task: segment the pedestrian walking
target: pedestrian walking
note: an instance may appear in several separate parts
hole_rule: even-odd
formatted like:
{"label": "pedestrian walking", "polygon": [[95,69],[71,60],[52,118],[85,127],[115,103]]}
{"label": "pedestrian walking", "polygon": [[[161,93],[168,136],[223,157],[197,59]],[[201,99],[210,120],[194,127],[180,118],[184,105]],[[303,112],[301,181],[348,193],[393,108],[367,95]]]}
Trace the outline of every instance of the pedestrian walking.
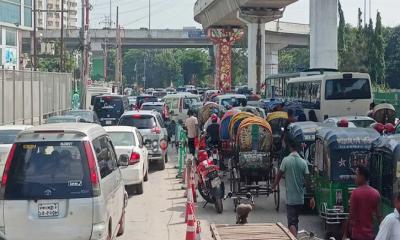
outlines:
{"label": "pedestrian walking", "polygon": [[348,237],[353,240],[374,240],[373,217],[375,217],[380,223],[381,217],[379,204],[380,200],[380,196],[379,192],[375,189],[368,185],[369,175],[369,171],[364,165],[359,165],[356,169],[356,176],[355,180],[357,188],[352,191],[350,199],[350,213],[348,221],[345,223],[343,239],[348,239]]}
{"label": "pedestrian walking", "polygon": [[394,203],[395,207],[394,212],[386,216],[382,222],[380,226],[378,234],[376,238],[376,240],[396,240],[400,239],[400,193],[398,193],[394,200],[395,204]]}
{"label": "pedestrian walking", "polygon": [[[284,141],[290,150],[290,154],[282,160],[279,171],[276,177],[275,181],[273,185],[273,189],[275,190],[280,181],[283,176],[285,176],[286,193],[287,203],[287,216],[288,226],[291,233],[295,236],[297,236],[298,227],[299,219],[299,213],[304,205],[305,183],[306,176],[309,172],[307,164],[305,160],[301,158],[301,157],[297,151],[298,147],[294,139],[286,136]],[[315,207],[315,203],[314,199],[310,199],[310,206],[313,210]]]}
{"label": "pedestrian walking", "polygon": [[195,138],[199,137],[198,136],[198,120],[194,115],[192,110],[189,110],[188,113],[188,117],[186,120],[185,125],[187,130],[187,134],[189,151],[190,154],[195,155]]}

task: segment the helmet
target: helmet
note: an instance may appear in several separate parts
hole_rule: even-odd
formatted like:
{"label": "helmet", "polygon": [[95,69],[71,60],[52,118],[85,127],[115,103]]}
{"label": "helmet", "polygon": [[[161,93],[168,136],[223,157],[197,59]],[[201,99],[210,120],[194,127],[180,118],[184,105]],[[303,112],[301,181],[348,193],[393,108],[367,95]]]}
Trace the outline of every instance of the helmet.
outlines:
{"label": "helmet", "polygon": [[217,113],[216,115],[215,113],[211,115],[211,120],[214,124],[215,123],[219,120],[218,119]]}
{"label": "helmet", "polygon": [[386,133],[390,134],[395,133],[395,128],[393,124],[392,123],[388,123],[384,125],[384,130],[385,128]]}
{"label": "helmet", "polygon": [[348,120],[346,118],[342,118],[337,124],[338,127],[342,127],[347,128],[349,124]]}
{"label": "helmet", "polygon": [[198,155],[198,161],[200,162],[204,161],[208,159],[208,155],[207,151],[203,150],[199,150]]}
{"label": "helmet", "polygon": [[377,123],[373,124],[373,127],[377,132],[382,134],[385,129],[385,126],[381,123]]}

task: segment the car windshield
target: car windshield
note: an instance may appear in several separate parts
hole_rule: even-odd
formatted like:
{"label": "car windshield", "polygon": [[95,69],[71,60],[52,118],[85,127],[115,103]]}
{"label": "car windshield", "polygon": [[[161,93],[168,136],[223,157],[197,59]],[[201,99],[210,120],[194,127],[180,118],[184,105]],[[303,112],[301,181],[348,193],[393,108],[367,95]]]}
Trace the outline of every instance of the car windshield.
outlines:
{"label": "car windshield", "polygon": [[15,140],[18,133],[22,131],[20,130],[0,130],[0,144],[10,144],[14,143]]}
{"label": "car windshield", "polygon": [[144,110],[155,110],[161,113],[163,108],[163,106],[161,105],[142,105],[141,109]]}
{"label": "car windshield", "polygon": [[154,96],[158,98],[161,98],[167,95],[167,92],[157,91],[153,93],[153,97]]}
{"label": "car windshield", "polygon": [[146,102],[158,102],[158,98],[154,96],[139,96],[136,101],[138,105],[140,105]]}
{"label": "car windshield", "polygon": [[134,139],[134,134],[130,132],[108,132],[108,134],[111,138],[112,142],[114,146],[136,146],[135,137]]}
{"label": "car windshield", "polygon": [[121,97],[113,96],[105,96],[101,97],[97,97],[95,103],[94,108],[95,110],[112,111],[110,112],[117,111],[123,109],[123,102]]}
{"label": "car windshield", "polygon": [[49,124],[58,123],[76,122],[77,122],[77,119],[75,118],[61,118],[57,117],[55,118],[51,118],[47,119],[47,123]]}
{"label": "car windshield", "polygon": [[75,116],[80,117],[86,120],[86,121],[90,121],[94,120],[92,118],[92,114],[90,112],[82,111],[71,111],[67,113],[66,114],[66,115],[71,116]]}
{"label": "car windshield", "polygon": [[246,100],[248,99],[243,98],[239,98],[231,97],[233,98],[222,99],[221,104],[221,105],[225,107],[229,106],[234,107],[243,106],[241,105],[248,101]]}
{"label": "car windshield", "polygon": [[35,142],[17,143],[15,153],[12,159],[5,191],[5,198],[18,200],[21,199],[58,199],[81,198],[86,198],[92,195],[88,166],[82,142]]}
{"label": "car windshield", "polygon": [[335,79],[326,81],[325,99],[328,100],[356,99],[367,99],[371,98],[371,91],[369,81],[368,79]]}
{"label": "car windshield", "polygon": [[135,127],[138,129],[152,129],[156,127],[156,121],[153,115],[134,115],[132,116],[126,116],[122,117],[118,125],[123,126],[130,126]]}
{"label": "car windshield", "polygon": [[373,120],[368,119],[366,120],[350,120],[350,122],[351,122],[357,127],[362,128],[366,128],[370,127],[371,123],[372,124],[376,122]]}

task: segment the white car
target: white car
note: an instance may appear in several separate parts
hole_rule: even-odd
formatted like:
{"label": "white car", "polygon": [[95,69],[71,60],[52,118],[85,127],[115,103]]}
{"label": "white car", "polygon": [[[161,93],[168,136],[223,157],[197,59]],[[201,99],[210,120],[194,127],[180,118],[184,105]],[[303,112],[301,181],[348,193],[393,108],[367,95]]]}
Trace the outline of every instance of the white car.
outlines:
{"label": "white car", "polygon": [[135,190],[137,194],[143,194],[143,182],[148,180],[149,165],[148,156],[148,150],[144,145],[142,136],[136,127],[124,126],[110,126],[104,128],[112,140],[114,147],[119,158],[123,155],[129,156],[129,165],[127,166],[121,167],[122,176],[124,181],[124,183],[128,190]]}
{"label": "white car", "polygon": [[2,174],[6,160],[13,143],[14,143],[17,136],[20,132],[29,128],[34,127],[31,125],[7,125],[3,126],[0,126],[0,173]]}
{"label": "white car", "polygon": [[342,119],[347,119],[349,123],[349,128],[367,128],[371,126],[371,124],[375,123],[377,122],[373,119],[369,117],[365,116],[346,116],[344,117],[332,117],[325,120],[324,119],[323,125],[325,126],[332,127],[336,127],[338,122]]}
{"label": "white car", "polygon": [[8,240],[107,240],[123,234],[125,223],[125,212],[128,196],[125,190],[119,166],[127,166],[129,158],[122,158],[118,160],[110,138],[101,126],[95,124],[77,123],[63,123],[61,124],[49,124],[31,128],[20,133],[13,145],[6,163],[1,185],[0,198],[0,228]]}

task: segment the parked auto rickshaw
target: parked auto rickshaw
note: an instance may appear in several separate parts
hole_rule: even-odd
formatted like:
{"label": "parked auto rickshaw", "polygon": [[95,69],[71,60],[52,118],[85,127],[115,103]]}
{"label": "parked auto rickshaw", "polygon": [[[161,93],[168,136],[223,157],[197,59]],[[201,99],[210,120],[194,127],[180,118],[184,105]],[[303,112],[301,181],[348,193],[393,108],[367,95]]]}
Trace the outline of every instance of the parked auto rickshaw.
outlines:
{"label": "parked auto rickshaw", "polygon": [[316,202],[319,213],[324,223],[326,233],[330,236],[336,237],[341,235],[341,227],[343,222],[348,218],[349,212],[349,201],[351,193],[355,188],[355,171],[358,165],[363,165],[368,166],[372,142],[378,138],[379,134],[374,129],[352,128],[335,128],[322,128],[317,131],[316,138],[316,151],[315,155],[316,177]]}
{"label": "parked auto rickshaw", "polygon": [[374,107],[373,112],[373,118],[379,123],[386,124],[388,123],[395,124],[396,112],[396,111],[393,105],[386,103],[382,103],[384,104],[379,104]]}
{"label": "parked auto rickshaw", "polygon": [[381,195],[381,209],[383,216],[393,212],[393,199],[400,190],[400,134],[383,136],[372,143],[372,153],[370,163],[370,185],[379,191]]}
{"label": "parked auto rickshaw", "polygon": [[315,162],[315,148],[316,134],[317,130],[321,128],[321,123],[310,122],[298,122],[290,124],[287,132],[291,138],[293,138],[298,144],[300,148],[299,153],[307,162],[310,174],[306,182],[310,183],[306,185],[305,202],[305,206],[309,207],[309,201],[315,194],[315,176],[313,171]]}

